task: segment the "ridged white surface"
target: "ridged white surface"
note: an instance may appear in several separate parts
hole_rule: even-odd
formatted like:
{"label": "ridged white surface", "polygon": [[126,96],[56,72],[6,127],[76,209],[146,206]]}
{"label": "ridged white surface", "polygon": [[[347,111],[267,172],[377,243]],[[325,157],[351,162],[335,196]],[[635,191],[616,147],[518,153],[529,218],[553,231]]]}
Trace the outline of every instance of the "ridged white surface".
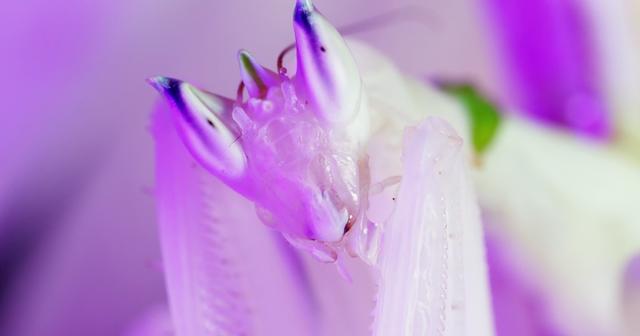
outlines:
{"label": "ridged white surface", "polygon": [[445,121],[437,118],[429,118],[417,127],[406,131],[403,152],[403,178],[397,198],[397,205],[391,218],[385,225],[379,266],[380,278],[378,298],[373,329],[375,335],[492,335],[493,331],[489,299],[482,233],[475,197],[467,175],[462,140]]}

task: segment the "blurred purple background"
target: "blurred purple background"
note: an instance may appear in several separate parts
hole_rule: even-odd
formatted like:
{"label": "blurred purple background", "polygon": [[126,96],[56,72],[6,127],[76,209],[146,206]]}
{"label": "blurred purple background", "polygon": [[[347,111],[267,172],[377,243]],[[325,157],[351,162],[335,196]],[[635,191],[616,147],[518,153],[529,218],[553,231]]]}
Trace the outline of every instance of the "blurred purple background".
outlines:
{"label": "blurred purple background", "polygon": [[[0,12],[2,50],[0,57],[2,111],[0,115],[0,334],[27,336],[56,335],[121,335],[133,322],[148,312],[158,312],[165,299],[152,195],[153,181],[153,142],[148,130],[150,112],[157,96],[144,79],[159,74],[185,79],[222,94],[233,95],[239,80],[235,55],[239,48],[249,49],[262,63],[273,66],[278,52],[293,40],[291,21],[293,0],[214,1],[210,0],[67,1],[9,0]],[[511,65],[498,55],[520,36],[502,36],[503,45],[488,37],[512,23],[499,20],[509,9],[506,1],[440,0],[356,0],[342,1],[316,0],[318,7],[338,27],[404,6],[420,6],[426,14],[423,24],[408,20],[355,35],[385,52],[404,72],[423,78],[434,77],[473,81],[500,101],[517,102],[501,89],[532,74],[508,70]],[[550,56],[562,66],[569,64],[589,46],[579,45],[560,56]],[[523,98],[525,107],[534,109],[540,95]],[[582,74],[587,90],[598,92],[589,74]],[[579,73],[597,60],[584,59],[585,65],[576,65],[574,71]],[[547,84],[529,82],[534,91]]]}

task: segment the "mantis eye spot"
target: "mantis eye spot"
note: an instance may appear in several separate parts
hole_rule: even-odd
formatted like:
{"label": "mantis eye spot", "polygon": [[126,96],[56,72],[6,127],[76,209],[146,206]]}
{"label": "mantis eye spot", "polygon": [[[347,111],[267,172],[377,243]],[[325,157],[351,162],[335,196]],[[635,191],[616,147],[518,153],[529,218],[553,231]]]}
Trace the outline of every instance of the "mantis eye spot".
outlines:
{"label": "mantis eye spot", "polygon": [[323,53],[326,52],[326,48],[324,46],[320,46],[320,49]]}
{"label": "mantis eye spot", "polygon": [[351,228],[355,223],[356,219],[352,214],[349,214],[347,222],[344,228],[344,230],[343,234],[346,234]]}
{"label": "mantis eye spot", "polygon": [[207,122],[211,127],[216,128],[212,121],[209,119],[207,119]]}

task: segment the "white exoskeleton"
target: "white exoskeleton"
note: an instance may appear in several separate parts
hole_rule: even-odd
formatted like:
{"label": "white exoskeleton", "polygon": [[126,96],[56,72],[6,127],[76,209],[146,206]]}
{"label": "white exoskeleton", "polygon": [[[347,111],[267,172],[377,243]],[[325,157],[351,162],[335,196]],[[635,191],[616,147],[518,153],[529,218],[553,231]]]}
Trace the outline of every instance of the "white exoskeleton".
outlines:
{"label": "white exoskeleton", "polygon": [[[280,232],[294,245],[308,249],[323,261],[336,261],[337,249],[345,245],[352,255],[365,254],[375,226],[365,217],[370,182],[365,148],[369,135],[369,111],[362,81],[354,59],[340,33],[316,10],[310,0],[298,0],[293,16],[297,59],[297,73],[289,78],[284,68],[274,72],[258,64],[247,51],[238,53],[242,83],[248,93],[248,100],[242,101],[242,93],[234,100],[199,89],[183,81],[158,76],[148,81],[171,102],[173,119],[185,145],[200,164],[234,190],[255,203],[257,213],[263,222]],[[346,239],[351,231],[359,231],[352,239]]]}

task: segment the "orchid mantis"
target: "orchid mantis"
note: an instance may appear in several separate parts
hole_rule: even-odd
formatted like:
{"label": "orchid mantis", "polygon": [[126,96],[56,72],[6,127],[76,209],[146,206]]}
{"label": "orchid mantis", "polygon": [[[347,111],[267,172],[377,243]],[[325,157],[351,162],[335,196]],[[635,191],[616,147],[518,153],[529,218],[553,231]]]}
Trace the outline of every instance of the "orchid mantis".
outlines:
{"label": "orchid mantis", "polygon": [[[490,335],[492,331],[481,231],[477,207],[465,170],[467,151],[462,140],[448,123],[435,117],[424,120],[426,111],[418,111],[409,99],[398,99],[404,92],[395,97],[393,106],[388,107],[374,84],[389,66],[372,50],[357,43],[347,43],[310,1],[299,0],[293,14],[297,70],[292,77],[283,66],[274,71],[262,66],[244,49],[238,53],[242,83],[236,100],[204,91],[177,79],[154,77],[148,81],[171,102],[171,118],[185,147],[199,164],[228,187],[253,203],[260,221],[284,236],[293,246],[309,252],[321,262],[337,262],[342,252],[368,263],[379,277],[380,289],[373,334],[386,335],[396,328],[404,335]],[[164,235],[165,243],[176,248],[165,253],[171,257],[172,271],[199,274],[185,269],[189,253],[176,225],[191,225],[193,204],[175,205],[168,201],[181,184],[169,181],[165,184],[173,188],[163,196],[161,222],[171,221],[173,233]],[[180,301],[179,334],[200,335],[202,321],[192,317],[194,308],[190,306],[175,287],[195,285],[197,291],[210,292],[199,275],[191,283],[173,273],[170,277],[170,293]],[[255,328],[242,313],[217,310],[213,313],[230,317],[212,328],[219,331],[251,333]],[[441,102],[433,105],[436,109],[455,111],[449,120],[460,119],[459,106],[440,96]],[[239,280],[214,278],[236,291]],[[377,65],[374,71],[354,55],[366,55],[367,61]],[[234,250],[234,243],[227,241],[216,248]],[[159,161],[174,165],[164,153]],[[465,131],[464,122],[453,122]],[[245,88],[249,99],[242,99]]]}
{"label": "orchid mantis", "polygon": [[[319,258],[328,261],[336,261],[336,250],[353,227],[365,227],[369,224],[364,211],[368,205],[366,194],[370,183],[366,178],[368,166],[365,149],[369,134],[370,112],[357,65],[349,49],[339,33],[315,8],[310,1],[298,1],[294,12],[294,26],[298,67],[296,74],[290,78],[284,69],[274,72],[262,66],[245,50],[238,53],[242,82],[249,95],[248,101],[242,101],[241,95],[237,101],[201,90],[183,81],[158,76],[149,80],[173,105],[174,119],[182,139],[192,154],[204,167],[230,187],[255,203],[258,214],[264,223],[275,228],[296,245],[309,247]],[[357,253],[353,245],[350,252]]]}

